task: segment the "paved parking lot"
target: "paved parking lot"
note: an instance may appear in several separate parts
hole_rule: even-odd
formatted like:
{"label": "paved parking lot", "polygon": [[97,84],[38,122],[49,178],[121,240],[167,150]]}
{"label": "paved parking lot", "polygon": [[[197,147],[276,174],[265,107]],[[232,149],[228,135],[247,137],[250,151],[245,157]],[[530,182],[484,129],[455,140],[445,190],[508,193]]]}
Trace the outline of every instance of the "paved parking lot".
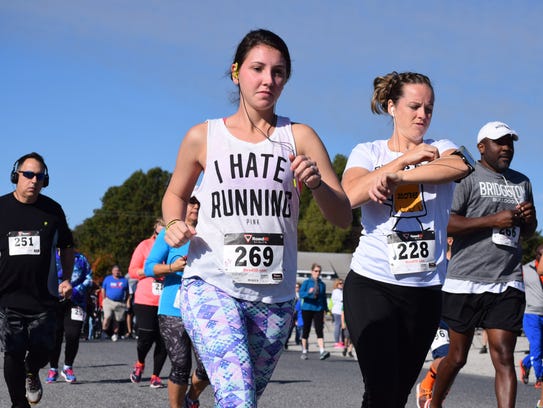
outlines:
{"label": "paved parking lot", "polygon": [[[107,341],[82,342],[74,368],[79,381],[75,384],[69,384],[62,381],[52,384],[44,384],[44,397],[38,407],[48,408],[69,407],[85,408],[90,407],[132,408],[143,407],[168,407],[167,389],[150,389],[149,383],[150,372],[145,371],[142,383],[133,385],[128,377],[136,356],[136,343],[133,339],[115,342]],[[299,408],[342,407],[360,407],[363,390],[361,377],[356,360],[342,356],[340,350],[333,349],[331,335],[332,325],[328,322],[325,331],[326,344],[332,355],[328,360],[319,361],[317,351],[312,352],[308,361],[300,360],[300,346],[291,345],[282,357],[268,387],[259,404],[259,408],[295,407]],[[495,407],[493,372],[489,354],[479,354],[480,336],[475,337],[467,366],[460,374],[444,406],[458,408],[471,407]],[[518,383],[517,407],[533,407],[539,396],[539,390],[534,389],[533,382],[528,386]],[[523,357],[527,348],[526,337],[520,337],[515,355],[515,362]],[[209,387],[201,397],[202,408],[212,408],[213,396]],[[0,407],[10,407],[4,380],[0,384]],[[407,407],[415,407],[415,398],[411,394]],[[166,378],[169,368],[168,362],[162,373],[162,379]],[[315,351],[315,339],[310,336],[310,343]],[[42,380],[46,375],[45,368],[41,373]],[[146,363],[151,365],[151,354]],[[0,363],[3,369],[3,361],[0,356]],[[429,359],[424,366],[429,366]]]}

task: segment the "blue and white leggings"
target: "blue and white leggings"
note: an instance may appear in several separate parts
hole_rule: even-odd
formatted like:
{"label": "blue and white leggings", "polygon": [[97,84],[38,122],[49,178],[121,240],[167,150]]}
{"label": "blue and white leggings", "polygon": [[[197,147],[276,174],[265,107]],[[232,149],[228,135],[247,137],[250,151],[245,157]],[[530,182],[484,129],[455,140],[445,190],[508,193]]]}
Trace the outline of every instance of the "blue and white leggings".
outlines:
{"label": "blue and white leggings", "polygon": [[218,288],[200,279],[183,279],[181,295],[181,307],[186,329],[205,367],[215,394],[215,406],[222,408],[253,408],[257,406],[257,399],[261,396],[271,377],[286,342],[293,316],[295,300],[274,304],[267,304],[260,302],[251,302],[233,298]]}

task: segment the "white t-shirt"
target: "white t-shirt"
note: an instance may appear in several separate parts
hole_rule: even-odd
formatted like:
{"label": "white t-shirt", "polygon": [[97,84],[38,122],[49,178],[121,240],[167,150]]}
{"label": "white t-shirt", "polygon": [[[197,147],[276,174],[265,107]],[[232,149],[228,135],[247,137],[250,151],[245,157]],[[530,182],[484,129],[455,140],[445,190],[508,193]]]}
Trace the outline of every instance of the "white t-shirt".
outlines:
{"label": "white t-shirt", "polygon": [[[454,183],[441,184],[403,185],[396,190],[395,194],[382,204],[370,200],[361,206],[361,222],[363,229],[358,246],[353,255],[350,269],[361,275],[379,281],[403,286],[422,287],[441,285],[445,279],[446,269],[447,227],[454,188]],[[356,166],[372,171],[392,161],[402,154],[389,150],[386,139],[357,145],[350,154],[345,171]],[[438,141],[428,139],[423,142],[436,147],[440,153],[457,148],[452,142],[446,139]]]}
{"label": "white t-shirt", "polygon": [[341,314],[343,310],[343,290],[338,288],[337,288],[332,291],[331,299],[332,297],[332,308],[331,313],[337,315],[341,315]]}

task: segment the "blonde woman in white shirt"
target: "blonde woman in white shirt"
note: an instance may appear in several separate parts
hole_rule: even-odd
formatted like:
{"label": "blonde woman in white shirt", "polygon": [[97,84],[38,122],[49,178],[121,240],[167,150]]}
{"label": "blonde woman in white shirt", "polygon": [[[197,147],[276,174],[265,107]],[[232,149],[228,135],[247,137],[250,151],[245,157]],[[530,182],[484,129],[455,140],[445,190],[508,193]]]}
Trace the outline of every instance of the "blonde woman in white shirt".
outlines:
{"label": "blonde woman in white shirt", "polygon": [[350,271],[345,281],[344,300],[346,323],[358,356],[358,361],[364,380],[363,407],[403,407],[419,373],[437,328],[441,309],[441,288],[445,275],[446,229],[455,181],[468,174],[469,169],[464,160],[470,159],[450,141],[428,139],[424,137],[432,119],[434,104],[434,91],[428,76],[410,72],[392,73],[375,78],[371,108],[374,113],[390,115],[393,126],[392,135],[387,139],[358,144],[351,153],[343,176],[342,184],[353,208],[361,207],[362,232],[358,248],[353,255]]}

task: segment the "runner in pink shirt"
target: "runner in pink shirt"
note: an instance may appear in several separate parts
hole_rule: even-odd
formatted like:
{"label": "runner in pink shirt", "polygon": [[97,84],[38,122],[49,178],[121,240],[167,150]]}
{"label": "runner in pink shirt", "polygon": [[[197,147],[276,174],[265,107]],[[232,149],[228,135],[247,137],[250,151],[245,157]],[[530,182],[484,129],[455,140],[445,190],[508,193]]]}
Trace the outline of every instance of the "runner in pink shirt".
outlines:
{"label": "runner in pink shirt", "polygon": [[163,386],[160,376],[160,372],[165,362],[167,356],[167,352],[163,341],[160,335],[158,323],[158,308],[159,300],[162,289],[162,279],[145,276],[144,269],[145,261],[155,241],[157,235],[164,226],[163,219],[157,219],[154,226],[154,231],[152,236],[140,242],[133,253],[129,267],[129,277],[139,280],[135,291],[134,310],[136,316],[138,341],[137,339],[137,360],[131,373],[130,378],[133,383],[140,383],[145,365],[145,359],[153,344],[155,342],[154,355],[153,372],[150,381],[150,388],[162,388]]}

